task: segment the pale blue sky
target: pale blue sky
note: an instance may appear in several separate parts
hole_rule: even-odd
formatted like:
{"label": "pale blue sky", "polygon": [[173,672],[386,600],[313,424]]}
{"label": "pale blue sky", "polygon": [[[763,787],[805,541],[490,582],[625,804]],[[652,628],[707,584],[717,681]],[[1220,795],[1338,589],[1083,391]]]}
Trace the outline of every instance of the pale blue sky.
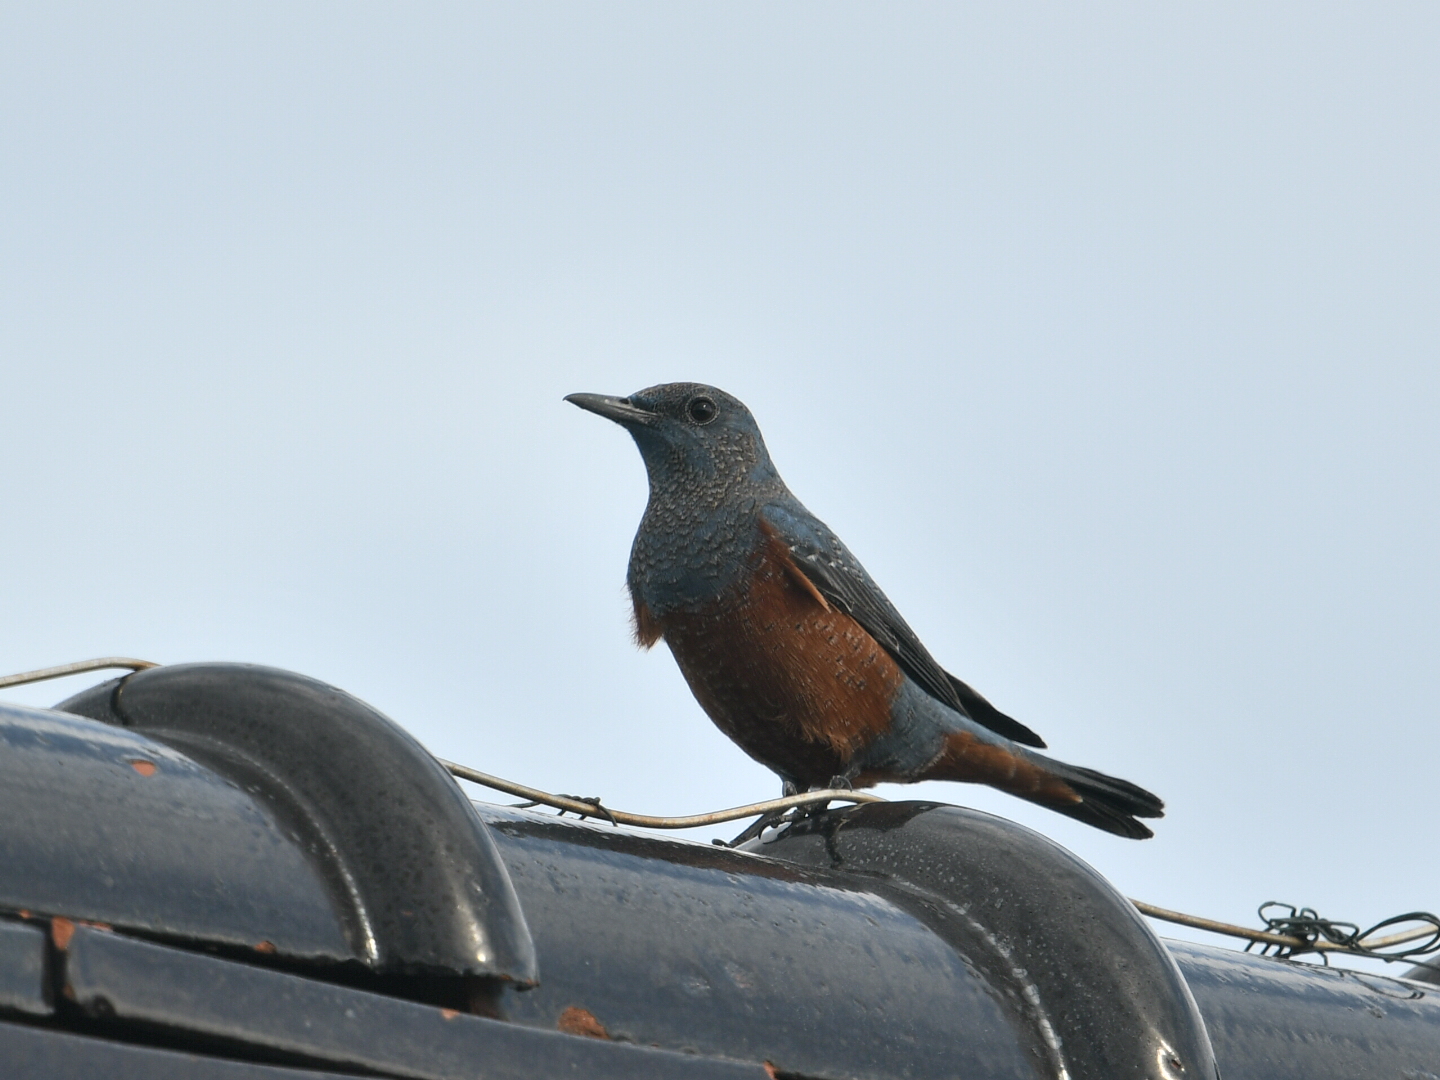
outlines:
{"label": "pale blue sky", "polygon": [[[560,402],[568,391],[624,393],[672,378],[714,382],[750,403],[791,488],[846,539],[942,662],[1045,737],[1058,757],[1141,782],[1171,805],[1154,841],[1129,844],[992,793],[951,786],[913,791],[991,809],[1042,829],[1151,902],[1246,922],[1263,899],[1292,900],[1359,922],[1440,903],[1432,844],[1440,629],[1440,362],[1439,10],[1430,5],[279,4],[45,5],[0,8],[0,404],[4,418],[0,671],[105,654],[265,662],[327,679],[384,709],[445,758],[644,813],[688,813],[771,796],[775,781],[711,728],[663,648],[641,655],[629,644],[623,567],[645,497],[642,465],[623,432]],[[6,697],[48,704],[72,689],[52,684]]]}

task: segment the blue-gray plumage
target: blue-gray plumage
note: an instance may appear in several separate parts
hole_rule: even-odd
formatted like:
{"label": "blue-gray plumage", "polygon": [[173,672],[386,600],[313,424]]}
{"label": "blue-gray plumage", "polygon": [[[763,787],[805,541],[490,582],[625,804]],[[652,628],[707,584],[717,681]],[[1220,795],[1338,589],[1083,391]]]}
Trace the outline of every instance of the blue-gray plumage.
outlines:
{"label": "blue-gray plumage", "polygon": [[944,779],[987,784],[1118,835],[1142,839],[1153,834],[1135,818],[1163,816],[1163,802],[1134,784],[1038,755],[1044,741],[940,667],[846,546],[789,491],[774,468],[752,415],[738,399],[700,383],[655,386],[624,398],[574,393],[565,400],[622,424],[632,434],[647,468],[651,495],[632,549],[627,581],[634,607],[636,637],[645,647],[664,637],[697,700],[724,733],[793,788]]}

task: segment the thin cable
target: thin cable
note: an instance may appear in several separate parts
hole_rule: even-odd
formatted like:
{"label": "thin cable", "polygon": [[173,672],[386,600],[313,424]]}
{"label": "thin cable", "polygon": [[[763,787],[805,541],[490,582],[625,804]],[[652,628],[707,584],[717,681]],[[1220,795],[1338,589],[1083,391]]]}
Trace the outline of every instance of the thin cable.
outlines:
{"label": "thin cable", "polygon": [[[1279,955],[1286,956],[1305,951],[1332,952],[1366,956],[1387,961],[1408,959],[1440,951],[1440,918],[1428,912],[1416,911],[1390,917],[1361,932],[1357,924],[1323,918],[1313,909],[1270,901],[1260,906],[1257,913],[1271,931],[1302,940],[1302,949],[1279,950]],[[1418,922],[1417,927],[1381,938],[1374,937],[1381,929]],[[1416,940],[1422,944],[1400,947]],[[1284,914],[1266,914],[1275,910]]]}
{"label": "thin cable", "polygon": [[160,666],[153,662],[125,657],[106,657],[83,661],[6,676],[0,678],[0,688],[34,683],[87,672],[115,668],[136,671]]}
{"label": "thin cable", "polygon": [[589,817],[604,817],[613,823],[652,829],[685,829],[781,812],[792,808],[836,801],[855,803],[885,802],[883,798],[873,794],[851,790],[830,789],[755,803],[710,813],[676,817],[667,817],[635,814],[604,807],[599,799],[586,799],[551,793],[497,777],[443,759],[439,762],[454,776],[540,804]]}
{"label": "thin cable", "polygon": [[[1353,924],[1324,919],[1311,910],[1267,901],[1259,910],[1260,918],[1267,923],[1267,930],[1258,930],[1169,910],[1132,899],[1131,903],[1143,914],[1156,919],[1243,939],[1263,946],[1262,955],[1274,948],[1276,956],[1289,957],[1311,952],[1362,956],[1387,961],[1408,960],[1440,950],[1440,918],[1427,912],[1413,912],[1388,918],[1362,932]],[[1417,927],[1378,938],[1374,936],[1378,931],[1409,922],[1420,923]],[[1266,911],[1273,908],[1285,911],[1285,915],[1267,915]],[[1418,941],[1422,944],[1403,949],[1397,947]]]}
{"label": "thin cable", "polygon": [[1144,915],[1156,919],[1207,931],[1285,948],[1303,948],[1307,944],[1300,938],[1266,932],[1166,909],[1133,898],[1129,901]]}

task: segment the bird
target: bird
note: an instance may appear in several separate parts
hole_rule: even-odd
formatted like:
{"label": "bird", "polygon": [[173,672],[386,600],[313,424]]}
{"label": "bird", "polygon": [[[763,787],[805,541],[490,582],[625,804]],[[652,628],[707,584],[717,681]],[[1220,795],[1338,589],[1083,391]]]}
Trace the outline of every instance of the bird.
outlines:
{"label": "bird", "polygon": [[780,778],[785,793],[936,780],[982,783],[1123,838],[1144,839],[1154,835],[1138,818],[1162,818],[1164,802],[1138,785],[1039,754],[1046,742],[940,666],[847,546],[792,494],[773,465],[756,421],[743,402],[711,385],[681,382],[657,385],[623,397],[577,392],[564,400],[626,428],[640,451],[649,479],[649,499],[632,547],[627,573],[636,643],[647,649],[664,639],[700,707],[726,736]]}

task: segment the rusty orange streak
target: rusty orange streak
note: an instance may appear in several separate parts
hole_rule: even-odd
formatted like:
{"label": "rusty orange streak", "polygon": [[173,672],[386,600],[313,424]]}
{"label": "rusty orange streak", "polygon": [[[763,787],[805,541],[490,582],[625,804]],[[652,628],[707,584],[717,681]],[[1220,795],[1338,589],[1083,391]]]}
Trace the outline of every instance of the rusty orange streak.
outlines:
{"label": "rusty orange streak", "polygon": [[577,1006],[570,1006],[563,1011],[557,1021],[557,1029],[567,1034],[599,1039],[609,1039],[610,1035],[604,1026],[592,1012]]}
{"label": "rusty orange streak", "polygon": [[971,733],[962,731],[947,735],[945,749],[919,778],[981,783],[1039,802],[1048,802],[1054,805],[1073,805],[1083,800],[1066,781],[1046,771],[1043,767],[1008,749],[984,742]]}
{"label": "rusty orange streak", "polygon": [[654,618],[645,604],[639,598],[632,595],[633,609],[633,632],[636,643],[641,647],[647,649],[653,646],[663,635],[663,630],[659,621]]}
{"label": "rusty orange streak", "polygon": [[75,922],[65,917],[56,916],[51,919],[51,937],[56,949],[63,952],[67,949],[75,931]]}

